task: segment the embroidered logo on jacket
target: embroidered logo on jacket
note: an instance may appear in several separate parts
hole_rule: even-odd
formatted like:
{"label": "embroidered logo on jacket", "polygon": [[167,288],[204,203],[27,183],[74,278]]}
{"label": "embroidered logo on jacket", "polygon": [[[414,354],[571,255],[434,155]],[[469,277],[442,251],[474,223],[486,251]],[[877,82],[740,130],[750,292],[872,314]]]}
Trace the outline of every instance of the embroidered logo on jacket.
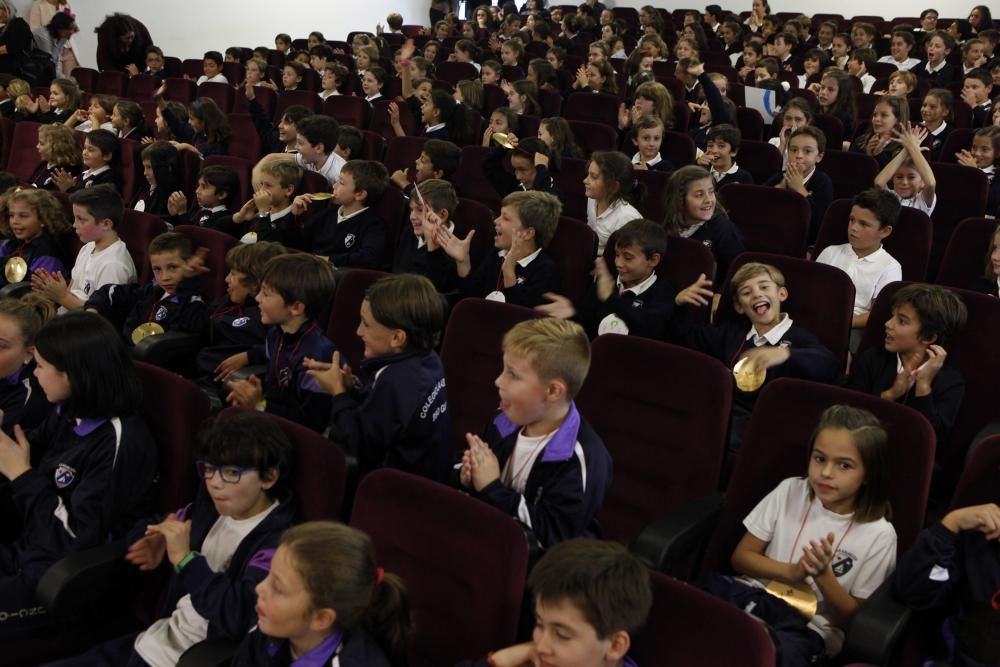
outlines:
{"label": "embroidered logo on jacket", "polygon": [[349,233],[345,236],[344,243],[345,248],[351,248],[354,244],[356,240],[356,235],[352,233]]}
{"label": "embroidered logo on jacket", "polygon": [[249,317],[241,317],[233,320],[232,325],[235,328],[240,328],[244,326],[249,323],[250,319]]}
{"label": "embroidered logo on jacket", "polygon": [[154,317],[155,321],[160,321],[166,318],[168,311],[166,307],[161,305],[157,310]]}
{"label": "embroidered logo on jacket", "polygon": [[75,479],[76,474],[76,470],[65,464],[59,464],[54,472],[54,480],[57,488],[63,489],[71,485]]}

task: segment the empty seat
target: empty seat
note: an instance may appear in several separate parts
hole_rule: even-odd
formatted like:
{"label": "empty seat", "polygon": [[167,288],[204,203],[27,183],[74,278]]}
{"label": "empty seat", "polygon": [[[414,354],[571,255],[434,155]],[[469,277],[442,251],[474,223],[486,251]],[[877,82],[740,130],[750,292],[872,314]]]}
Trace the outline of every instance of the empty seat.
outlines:
{"label": "empty seat", "polygon": [[251,117],[243,114],[229,114],[227,118],[232,132],[228,146],[229,155],[247,160],[251,164],[256,164],[263,152],[262,140]]}
{"label": "empty seat", "polygon": [[[388,107],[390,102],[383,100],[374,102],[372,113],[368,129],[391,141],[396,136],[389,119]],[[406,135],[412,136],[416,133],[417,123],[406,104],[398,104],[400,124],[403,128]]]}
{"label": "empty seat", "polygon": [[563,215],[560,219],[554,235],[546,250],[555,261],[558,268],[562,294],[576,302],[583,297],[590,277],[597,248],[597,236],[586,223]]}
{"label": "empty seat", "polygon": [[569,120],[568,122],[576,142],[583,152],[583,157],[587,160],[594,151],[612,151],[617,149],[618,135],[616,128],[606,124],[579,120]]}
{"label": "empty seat", "polygon": [[501,198],[491,184],[482,167],[482,162],[491,149],[483,146],[464,146],[462,150],[460,161],[452,180],[458,194],[464,197],[478,201],[495,211],[499,210]]}
{"label": "empty seat", "polygon": [[15,176],[22,183],[27,183],[41,160],[37,151],[38,135],[40,124],[26,121],[19,121],[14,125],[9,146],[9,156],[7,166],[7,170]]}
{"label": "empty seat", "polygon": [[743,235],[746,249],[755,252],[764,252],[801,258],[805,255],[811,212],[807,199],[794,191],[759,185],[728,184],[719,191],[719,197],[725,205],[730,217]]}
{"label": "empty seat", "polygon": [[360,130],[367,128],[371,114],[371,106],[364,98],[344,95],[335,95],[326,99],[323,105],[323,113],[336,119],[339,123],[352,126]]}
{"label": "empty seat", "polygon": [[991,285],[987,279],[985,268],[989,249],[998,226],[996,219],[980,218],[968,218],[960,223],[951,235],[937,272],[936,281],[939,284],[977,291],[996,290],[995,282]]}
{"label": "empty seat", "polygon": [[172,101],[176,101],[187,104],[194,100],[197,94],[197,86],[194,81],[189,79],[175,78],[170,77],[164,80],[166,87],[164,94],[165,99]]}
{"label": "empty seat", "polygon": [[437,79],[443,80],[455,86],[460,80],[475,80],[479,78],[479,72],[473,64],[467,62],[447,61],[437,63],[435,70],[435,75]]}
{"label": "empty seat", "polygon": [[933,162],[931,166],[937,182],[936,192],[938,199],[937,205],[931,216],[934,230],[931,252],[929,275],[933,277],[952,233],[963,219],[981,217],[985,214],[989,188],[989,182],[985,173],[976,168]]}
{"label": "empty seat", "polygon": [[817,166],[818,170],[827,174],[833,182],[834,198],[850,198],[871,187],[879,171],[878,163],[869,155],[839,150],[831,150],[832,146],[828,143],[827,149]]}
{"label": "empty seat", "polygon": [[937,156],[938,161],[943,163],[958,164],[957,155],[960,151],[970,149],[976,130],[965,128],[953,128],[946,138]]}
{"label": "empty seat", "polygon": [[212,99],[218,106],[223,113],[228,113],[232,110],[234,103],[235,91],[233,87],[227,84],[206,82],[201,84],[197,87],[197,93],[198,97],[206,97]]}
{"label": "empty seat", "polygon": [[740,167],[747,169],[752,174],[755,184],[762,184],[782,170],[782,156],[778,148],[765,141],[756,141],[743,139],[736,160]]}
{"label": "empty seat", "polygon": [[696,148],[694,143],[690,136],[685,133],[671,130],[666,130],[663,134],[663,138],[661,146],[661,155],[672,162],[676,168],[695,163]]}
{"label": "empty seat", "polygon": [[284,110],[290,106],[297,105],[303,106],[315,113],[319,113],[321,104],[321,100],[315,93],[305,90],[293,90],[289,91],[284,91],[278,94],[273,117],[275,122],[279,121]]}
{"label": "empty seat", "polygon": [[87,91],[92,93],[112,95],[120,97],[124,97],[128,81],[128,74],[124,72],[109,70],[105,70],[98,74],[93,88]]}
{"label": "empty seat", "polygon": [[567,96],[561,115],[567,120],[579,120],[605,124],[611,127],[617,127],[618,111],[620,103],[619,97],[605,93],[577,92]]}
{"label": "empty seat", "polygon": [[561,169],[554,175],[563,205],[562,215],[586,221],[587,215],[587,200],[584,189],[583,182],[587,172],[588,164],[587,160],[566,158],[562,162]]}
{"label": "empty seat", "polygon": [[143,74],[129,78],[126,90],[126,95],[129,99],[136,100],[152,100],[155,90],[159,87],[159,83],[156,78],[151,75]]}

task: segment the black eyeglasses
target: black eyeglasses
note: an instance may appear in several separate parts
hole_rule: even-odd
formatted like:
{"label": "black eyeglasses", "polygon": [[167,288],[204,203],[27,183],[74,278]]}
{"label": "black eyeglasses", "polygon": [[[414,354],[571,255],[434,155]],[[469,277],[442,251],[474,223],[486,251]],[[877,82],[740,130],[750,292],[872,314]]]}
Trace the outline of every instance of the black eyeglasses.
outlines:
{"label": "black eyeglasses", "polygon": [[239,482],[245,472],[257,470],[255,467],[243,467],[230,465],[218,466],[208,463],[202,460],[198,460],[195,464],[197,473],[199,477],[205,480],[211,480],[218,470],[223,482],[234,484]]}

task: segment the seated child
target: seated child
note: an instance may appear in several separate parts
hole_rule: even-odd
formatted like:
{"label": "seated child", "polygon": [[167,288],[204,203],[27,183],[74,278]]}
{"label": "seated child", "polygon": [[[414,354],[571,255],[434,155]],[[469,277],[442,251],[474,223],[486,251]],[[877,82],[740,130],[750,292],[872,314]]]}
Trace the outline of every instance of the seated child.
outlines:
{"label": "seated child", "polygon": [[251,84],[245,87],[245,95],[249,101],[250,114],[262,142],[262,150],[265,154],[282,153],[297,153],[297,135],[296,124],[301,120],[314,113],[303,105],[293,105],[286,108],[283,112],[277,124],[273,124],[271,114],[265,110],[257,100],[255,89]]}
{"label": "seated child", "polygon": [[705,152],[698,158],[697,163],[701,166],[709,170],[717,189],[721,189],[725,184],[734,183],[754,184],[754,180],[749,171],[738,166],[735,159],[739,151],[742,139],[741,132],[737,127],[727,124],[713,126],[708,132]]}
{"label": "seated child", "polygon": [[674,171],[676,167],[670,160],[662,157],[661,152],[664,129],[663,119],[654,114],[648,114],[640,117],[632,123],[633,131],[632,141],[638,150],[632,157],[633,168],[637,170],[651,170],[669,172]]}
{"label": "seated child", "polygon": [[21,521],[10,540],[0,541],[0,594],[7,616],[0,624],[0,643],[51,634],[55,619],[38,608],[36,586],[47,570],[64,556],[90,549],[123,535],[137,520],[149,512],[155,495],[158,459],[155,442],[138,413],[142,405],[142,383],[126,349],[111,325],[93,313],[73,312],[53,319],[41,330],[35,342],[36,377],[48,401],[58,405],[39,427],[27,433],[15,425],[13,438],[0,433],[0,472],[5,500],[0,512],[14,511]]}
{"label": "seated child", "polygon": [[857,137],[851,145],[851,151],[868,155],[874,158],[880,169],[884,168],[902,149],[900,136],[909,126],[909,109],[907,100],[902,97],[891,95],[880,96],[872,112],[870,129]]}
{"label": "seated child", "polygon": [[173,569],[157,612],[158,620],[144,630],[110,640],[73,659],[54,663],[54,667],[84,664],[140,664],[158,667],[176,666],[181,655],[194,644],[210,638],[240,642],[255,623],[255,587],[267,576],[271,559],[283,531],[293,524],[295,501],[289,494],[296,453],[283,430],[269,417],[248,411],[216,419],[198,434],[196,472],[202,484],[192,502],[170,514],[147,518],[136,524],[126,538],[130,545],[124,559],[142,571],[157,570],[166,558]]}
{"label": "seated child", "polygon": [[[333,187],[332,201],[337,207],[329,207],[309,222],[304,229],[303,247],[321,258],[329,260],[335,268],[353,267],[375,269],[381,267],[385,244],[385,227],[377,209],[388,181],[387,171],[381,161],[353,160],[344,164]],[[297,216],[303,214],[315,195],[305,193],[293,200],[292,213]]]}
{"label": "seated child", "polygon": [[985,268],[982,279],[968,286],[969,289],[989,294],[995,297],[1000,297],[1000,225],[998,225],[993,234],[985,258]]}
{"label": "seated child", "polygon": [[121,330],[124,340],[136,345],[141,339],[136,330],[141,324],[156,323],[165,331],[179,331],[201,335],[207,327],[207,308],[200,295],[199,273],[205,270],[201,254],[193,254],[190,240],[181,234],[169,232],[156,236],[150,243],[148,253],[154,277],[153,282],[141,285],[135,283],[106,285],[92,291],[83,308],[97,312],[115,323],[122,323]]}
{"label": "seated child", "polygon": [[863,94],[870,94],[876,79],[870,72],[871,68],[877,61],[877,55],[873,48],[856,48],[850,54],[846,67],[848,74],[860,80]]}
{"label": "seated child", "polygon": [[15,424],[25,430],[34,429],[42,423],[51,409],[35,373],[34,348],[36,339],[41,329],[54,314],[54,308],[43,299],[25,297],[19,300],[10,298],[0,299],[0,333],[5,342],[5,353],[0,361],[0,372],[7,381],[0,384],[0,409],[2,413],[2,430],[9,436],[13,436]]}
{"label": "seated child", "polygon": [[303,118],[296,122],[296,141],[297,153],[291,154],[285,152],[273,153],[264,158],[263,162],[274,160],[290,160],[300,167],[317,173],[323,176],[332,187],[336,181],[346,161],[336,152],[339,130],[339,124],[332,117],[320,114],[314,114]]}
{"label": "seated child", "polygon": [[552,194],[528,191],[512,193],[502,200],[500,216],[495,220],[496,232],[494,240],[495,253],[488,253],[475,268],[471,262],[471,243],[475,230],[470,230],[464,239],[459,239],[453,232],[442,226],[437,227],[435,238],[438,244],[455,261],[461,295],[533,307],[544,303],[544,293],[558,291],[559,275],[555,262],[544,250],[554,235],[562,208],[561,202]]}
{"label": "seated child", "polygon": [[527,583],[533,594],[536,622],[533,641],[508,647],[491,653],[483,660],[460,663],[459,667],[515,667],[552,663],[562,652],[557,648],[572,641],[575,648],[572,665],[609,665],[615,667],[636,667],[636,663],[627,655],[637,634],[642,630],[653,603],[649,572],[644,563],[621,545],[611,541],[577,538],[557,544],[548,551],[531,570]]}
{"label": "seated child", "polygon": [[168,204],[170,194],[176,191],[180,184],[180,170],[179,153],[171,143],[164,141],[154,141],[143,148],[140,155],[146,187],[138,188],[129,207],[136,211],[144,212],[166,218],[170,215]]}
{"label": "seated child", "polygon": [[[902,206],[915,208],[931,216],[936,206],[936,178],[920,146],[929,135],[924,127],[912,125],[900,133],[899,140],[902,149],[882,170],[877,176],[874,183],[876,187],[885,189],[896,197]],[[893,188],[888,190],[888,185],[891,180]]]}
{"label": "seated child", "polygon": [[885,345],[869,348],[853,361],[848,387],[892,401],[901,401],[923,414],[934,428],[939,443],[945,443],[959,411],[964,395],[964,379],[954,366],[946,363],[948,346],[966,323],[968,310],[956,294],[942,287],[914,283],[901,289],[892,298],[892,316],[885,324]]}
{"label": "seated child", "polygon": [[232,663],[236,667],[277,664],[342,665],[388,666],[403,663],[413,629],[409,600],[404,583],[399,577],[376,567],[374,548],[368,536],[356,529],[335,522],[310,522],[293,527],[285,532],[271,562],[269,575],[256,587],[258,622],[242,642]]}
{"label": "seated child", "polygon": [[[831,383],[840,372],[840,364],[835,355],[820,343],[814,334],[795,324],[789,314],[781,312],[781,304],[789,297],[783,274],[776,267],[766,264],[750,262],[736,270],[729,285],[734,310],[745,317],[723,321],[713,325],[695,325],[689,319],[691,311],[681,307],[676,319],[675,337],[678,342],[715,358],[733,369],[745,357],[752,369],[766,370],[766,376],[761,384],[742,388],[737,384],[734,394],[732,422],[730,433],[730,451],[737,449],[742,441],[742,432],[761,388],[776,378],[789,377]],[[702,278],[677,295],[677,305],[704,306],[710,282]]]}
{"label": "seated child", "polygon": [[449,471],[451,425],[442,362],[434,350],[444,325],[445,302],[428,279],[411,273],[385,277],[369,287],[361,307],[358,334],[364,344],[364,356],[360,371],[371,381],[363,387],[356,386],[350,367],[341,365],[339,353],[334,351],[332,361],[305,358],[304,365],[323,391],[333,395],[330,437],[357,458],[360,477],[379,468],[393,468],[445,482]]}
{"label": "seated child", "polygon": [[256,192],[231,218],[229,225],[224,218],[218,222],[218,229],[240,239],[241,243],[254,243],[258,241],[276,241],[292,247],[301,247],[301,233],[298,222],[292,213],[292,197],[302,178],[302,168],[289,161],[264,160],[255,169]]}
{"label": "seated child", "polygon": [[972,128],[988,127],[992,123],[993,105],[991,98],[993,91],[993,82],[991,74],[985,68],[981,67],[967,72],[964,77],[964,83],[961,93],[962,100],[972,108]]}
{"label": "seated child", "polygon": [[997,169],[1000,164],[1000,127],[990,126],[977,130],[973,138],[971,150],[962,150],[956,155],[959,165],[974,167],[986,174],[990,184],[987,201],[986,214],[995,217],[1000,217],[1000,179],[996,178]]}
{"label": "seated child", "polygon": [[[811,439],[808,469],[805,476],[785,479],[759,503],[743,521],[747,531],[733,552],[731,562],[739,577],[710,574],[704,587],[711,593],[738,606],[765,623],[778,651],[780,667],[814,664],[841,652],[844,634],[861,605],[891,574],[896,560],[896,532],[887,519],[890,512],[888,493],[888,438],[878,419],[870,412],[845,405],[833,405],[824,411]],[[817,601],[816,614],[808,616],[788,602],[793,596]]]}
{"label": "seated child", "polygon": [[121,176],[118,160],[119,147],[118,139],[113,132],[102,129],[95,129],[87,134],[82,151],[82,165],[87,168],[77,176],[65,173],[56,176],[55,181],[60,190],[71,192],[105,184],[119,192]]}
{"label": "seated child", "polygon": [[335,285],[334,272],[330,263],[305,253],[290,253],[269,259],[260,278],[260,290],[256,298],[260,307],[261,321],[268,329],[264,345],[250,348],[245,361],[254,366],[267,364],[263,380],[252,375],[249,379],[230,382],[231,391],[226,400],[230,403],[252,408],[263,407],[268,412],[297,422],[319,432],[328,427],[331,401],[303,366],[303,359],[331,359],[335,349],[316,320],[332,301]]}
{"label": "seated child", "polygon": [[82,172],[82,152],[74,131],[64,125],[52,124],[39,127],[37,148],[41,161],[28,179],[29,185],[41,189],[54,191],[60,189],[61,182],[66,190],[75,182],[75,177]]}
{"label": "seated child", "polygon": [[[409,201],[409,226],[403,226],[395,251],[392,268],[393,273],[413,273],[428,277],[440,293],[449,292],[457,286],[457,276],[455,264],[447,253],[441,248],[436,239],[438,225],[442,226],[453,234],[455,227],[452,217],[459,203],[458,197],[451,183],[440,179],[428,179],[415,186],[415,194]],[[421,206],[421,197],[426,206]]]}
{"label": "seated child", "polygon": [[996,591],[1000,589],[1000,572],[997,567],[1000,557],[1000,507],[994,502],[986,504],[953,509],[942,520],[923,530],[915,545],[900,558],[894,577],[894,591],[897,599],[918,610],[946,610],[949,616],[946,626],[950,656],[941,658],[954,665],[977,665],[1000,664],[1000,644],[994,630],[997,619]]}
{"label": "seated child", "polygon": [[933,162],[940,159],[941,150],[947,137],[954,128],[953,123],[948,122],[953,120],[954,97],[949,90],[940,88],[933,88],[925,96],[921,106],[921,116],[922,124],[927,130],[929,135],[926,141],[929,146],[928,159]]}
{"label": "seated child", "polygon": [[612,275],[608,255],[595,259],[595,279],[584,301],[576,307],[567,297],[552,294],[546,295],[551,302],[536,309],[563,319],[574,318],[583,325],[591,338],[604,334],[627,334],[662,340],[666,338],[671,315],[674,308],[675,291],[669,281],[658,276],[656,270],[664,259],[668,241],[663,225],[644,219],[629,221],[613,235],[615,243],[613,261],[616,275]]}
{"label": "seated child", "polygon": [[229,143],[232,133],[226,115],[211,97],[199,97],[192,101],[188,108],[189,119],[185,120],[178,116],[163,97],[165,85],[156,91],[157,109],[175,141],[178,150],[188,150],[196,153],[203,157],[211,155],[226,155],[229,151]]}
{"label": "seated child", "polygon": [[80,108],[73,115],[66,119],[64,123],[78,132],[88,133],[96,129],[103,129],[114,132],[115,128],[109,120],[118,101],[117,96],[104,94],[96,94],[91,96],[89,105],[87,109]]}
{"label": "seated child", "polygon": [[171,217],[170,221],[174,226],[188,224],[220,230],[232,225],[232,215],[229,210],[230,204],[239,196],[240,190],[239,177],[234,169],[226,165],[210,165],[202,168],[199,174],[195,191],[196,205],[188,209],[187,196],[180,190],[171,193],[167,201],[167,208]]}
{"label": "seated child", "polygon": [[167,77],[167,73],[164,67],[164,55],[161,49],[156,46],[150,46],[146,51],[144,60],[146,67],[143,73],[154,77],[157,81],[161,81]]}
{"label": "seated child", "polygon": [[415,161],[411,181],[409,168],[398,170],[391,175],[391,181],[404,190],[404,194],[409,195],[414,184],[418,184],[427,179],[433,178],[450,181],[458,167],[461,154],[461,148],[450,141],[439,139],[431,139],[424,143],[419,156]]}
{"label": "seated child", "polygon": [[202,379],[212,378],[216,382],[226,382],[231,368],[240,368],[248,364],[247,353],[252,347],[263,345],[267,330],[261,320],[260,309],[256,299],[260,286],[260,277],[267,262],[272,258],[287,253],[286,249],[279,243],[263,241],[254,244],[240,244],[230,249],[226,255],[226,264],[229,269],[226,278],[226,295],[209,307],[209,339],[206,346],[199,351],[196,362],[197,372]]}
{"label": "seated child", "polygon": [[837,267],[849,275],[855,287],[855,296],[850,344],[851,351],[856,353],[873,304],[881,290],[888,284],[902,279],[901,266],[882,246],[882,241],[893,232],[899,219],[900,207],[898,200],[887,191],[874,188],[861,193],[854,198],[848,222],[848,233],[849,243],[825,247],[817,258],[817,262]]}
{"label": "seated child", "polygon": [[218,83],[229,84],[228,80],[222,72],[224,60],[223,55],[217,51],[209,51],[204,54],[203,61],[203,75],[196,80],[196,84],[200,85],[204,83]]}
{"label": "seated child", "polygon": [[717,86],[704,71],[704,64],[694,58],[685,58],[678,65],[678,69],[686,71],[691,78],[696,78],[699,88],[704,90],[705,100],[700,103],[690,102],[688,107],[693,107],[688,128],[688,132],[698,149],[705,150],[707,143],[707,133],[714,126],[722,124],[735,125],[736,108],[733,102],[721,94]]}
{"label": "seated child", "polygon": [[[557,187],[549,169],[550,157],[550,149],[541,139],[532,137],[520,141],[514,134],[508,134],[508,139],[515,149],[509,150],[498,144],[494,145],[483,160],[482,167],[495,191],[502,197],[512,192],[534,190],[558,195]],[[510,172],[505,167],[504,162],[509,156]],[[488,128],[487,133],[493,134]]]}
{"label": "seated child", "polygon": [[826,146],[826,135],[819,129],[809,124],[792,132],[789,136],[786,162],[783,170],[767,181],[765,185],[791,190],[807,198],[811,210],[809,236],[810,244],[814,241],[826,211],[833,199],[833,185],[829,176],[817,169],[817,165],[822,159]]}
{"label": "seated child", "polygon": [[600,531],[595,521],[610,483],[613,462],[602,441],[578,411],[573,400],[585,380],[590,364],[590,345],[585,332],[578,324],[553,318],[523,321],[508,330],[503,339],[503,370],[496,380],[500,398],[500,409],[495,419],[485,430],[483,439],[466,433],[469,446],[457,468],[459,487],[521,522],[528,533],[530,546],[544,550],[573,537],[595,536]]}
{"label": "seated child", "polygon": [[61,205],[53,195],[45,190],[24,188],[7,192],[0,200],[0,231],[7,238],[0,243],[0,263],[4,270],[0,272],[0,288],[11,283],[29,280],[36,271],[43,269],[51,273],[65,271],[60,241],[71,229]]}
{"label": "seated child", "polygon": [[643,218],[636,206],[641,204],[646,194],[646,185],[635,178],[633,165],[626,155],[617,151],[595,151],[590,158],[584,183],[584,191],[587,198],[587,224],[597,234],[598,244],[598,254],[603,254],[607,241],[611,234],[629,221]]}
{"label": "seated child", "polygon": [[133,260],[124,242],[119,237],[117,230],[124,216],[124,210],[121,198],[117,191],[106,185],[76,191],[71,197],[75,221],[74,228],[82,245],[72,269],[71,279],[68,285],[61,271],[42,267],[33,272],[31,278],[33,288],[55,303],[64,311],[83,308],[86,302],[95,291],[107,285],[122,285],[136,282],[137,274]]}
{"label": "seated child", "polygon": [[340,125],[335,153],[342,158],[345,162],[354,159],[359,159],[363,158],[364,139],[360,131],[356,127],[345,125]]}
{"label": "seated child", "polygon": [[676,170],[668,183],[666,198],[666,225],[668,233],[699,241],[711,250],[716,260],[715,281],[721,281],[727,275],[730,263],[745,250],[742,234],[731,220],[727,217],[726,212],[717,198],[715,182],[710,173],[701,167],[694,165],[689,165]]}

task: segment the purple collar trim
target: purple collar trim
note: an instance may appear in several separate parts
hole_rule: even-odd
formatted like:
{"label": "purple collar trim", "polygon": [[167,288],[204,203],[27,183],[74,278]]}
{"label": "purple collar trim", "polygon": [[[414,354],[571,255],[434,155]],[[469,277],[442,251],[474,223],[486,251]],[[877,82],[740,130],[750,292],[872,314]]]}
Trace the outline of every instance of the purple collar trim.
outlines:
{"label": "purple collar trim", "polygon": [[108,420],[104,418],[97,418],[95,419],[81,419],[77,425],[73,429],[74,434],[81,437],[88,436]]}
{"label": "purple collar trim", "polygon": [[27,366],[23,364],[16,372],[11,375],[2,379],[7,383],[11,385],[17,384],[21,380],[21,376],[24,370]]}
{"label": "purple collar trim", "polygon": [[[542,462],[564,461],[572,456],[577,442],[581,419],[574,402],[572,401],[569,412],[557,431],[545,447],[542,456]],[[501,410],[494,419],[494,424],[501,436],[505,438],[521,428],[509,420]]]}
{"label": "purple collar trim", "polygon": [[[332,657],[338,649],[342,639],[342,633],[338,632],[329,637],[316,647],[291,663],[291,667],[321,667],[329,663]],[[287,643],[287,639],[280,642],[272,640],[268,642],[267,649],[269,656],[275,657],[280,649],[282,643]]]}

